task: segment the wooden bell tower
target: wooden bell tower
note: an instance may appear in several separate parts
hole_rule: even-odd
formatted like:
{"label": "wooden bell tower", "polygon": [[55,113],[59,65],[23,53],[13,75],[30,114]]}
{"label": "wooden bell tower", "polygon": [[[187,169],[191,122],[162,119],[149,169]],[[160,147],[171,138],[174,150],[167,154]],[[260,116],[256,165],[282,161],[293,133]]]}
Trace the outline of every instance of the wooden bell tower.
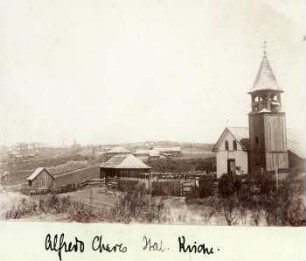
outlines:
{"label": "wooden bell tower", "polygon": [[288,167],[288,161],[287,142],[286,127],[285,112],[282,111],[281,102],[281,95],[283,91],[278,84],[274,75],[266,54],[265,49],[264,52],[258,73],[255,80],[252,88],[250,92],[252,109],[249,115],[249,129],[250,151],[249,155],[250,159],[250,170],[252,174],[259,169],[263,168],[266,171],[277,171],[289,168]]}

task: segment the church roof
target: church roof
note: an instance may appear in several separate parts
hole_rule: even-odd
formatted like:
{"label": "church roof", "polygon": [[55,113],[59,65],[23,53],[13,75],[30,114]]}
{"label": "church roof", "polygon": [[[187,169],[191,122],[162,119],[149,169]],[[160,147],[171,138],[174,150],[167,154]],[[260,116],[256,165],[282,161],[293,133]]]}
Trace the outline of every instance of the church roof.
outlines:
{"label": "church roof", "polygon": [[249,131],[248,127],[226,127],[220,136],[214,147],[212,151],[217,151],[217,149],[219,146],[224,136],[229,131],[238,142],[241,146],[243,150],[247,150],[248,149],[249,141]]}
{"label": "church roof", "polygon": [[264,90],[271,90],[280,92],[284,92],[283,91],[279,85],[273,72],[265,52],[259,68],[259,69],[252,88],[250,92],[251,93]]}
{"label": "church roof", "polygon": [[106,168],[125,169],[149,169],[151,168],[133,155],[131,154],[127,155],[118,155],[111,158],[111,159],[104,163],[99,166],[102,168]]}
{"label": "church roof", "polygon": [[247,127],[227,127],[229,130],[234,136],[237,140],[248,139],[249,137],[249,128]]}

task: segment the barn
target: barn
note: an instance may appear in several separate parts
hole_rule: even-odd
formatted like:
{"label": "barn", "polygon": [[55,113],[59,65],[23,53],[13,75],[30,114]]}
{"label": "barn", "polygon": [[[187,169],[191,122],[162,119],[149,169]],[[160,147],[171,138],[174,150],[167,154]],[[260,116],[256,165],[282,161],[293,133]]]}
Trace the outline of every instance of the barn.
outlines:
{"label": "barn", "polygon": [[54,182],[54,178],[47,169],[43,167],[39,167],[28,177],[26,178],[28,182],[28,187],[32,189],[47,189],[51,188]]}

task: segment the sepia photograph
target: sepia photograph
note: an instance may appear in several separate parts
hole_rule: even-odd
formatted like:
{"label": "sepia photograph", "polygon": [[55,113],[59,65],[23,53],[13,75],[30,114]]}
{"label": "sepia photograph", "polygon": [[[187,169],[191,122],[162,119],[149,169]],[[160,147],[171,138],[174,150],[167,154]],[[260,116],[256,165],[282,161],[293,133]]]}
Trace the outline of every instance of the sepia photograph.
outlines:
{"label": "sepia photograph", "polygon": [[216,226],[306,227],[306,199],[305,44],[305,1],[259,0],[188,0],[127,1],[113,0],[67,1],[52,0],[0,1],[0,221],[7,222],[101,223]]}

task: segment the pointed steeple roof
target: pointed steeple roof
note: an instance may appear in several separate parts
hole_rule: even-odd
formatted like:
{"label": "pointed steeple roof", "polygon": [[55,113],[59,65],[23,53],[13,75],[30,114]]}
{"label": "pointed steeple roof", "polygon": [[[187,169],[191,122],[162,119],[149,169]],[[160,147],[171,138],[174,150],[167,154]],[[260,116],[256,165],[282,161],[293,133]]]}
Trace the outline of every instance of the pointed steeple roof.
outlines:
{"label": "pointed steeple roof", "polygon": [[251,93],[258,91],[266,90],[270,90],[274,91],[283,92],[283,91],[279,85],[273,72],[269,62],[265,50],[264,53],[259,69],[252,88],[250,92]]}

